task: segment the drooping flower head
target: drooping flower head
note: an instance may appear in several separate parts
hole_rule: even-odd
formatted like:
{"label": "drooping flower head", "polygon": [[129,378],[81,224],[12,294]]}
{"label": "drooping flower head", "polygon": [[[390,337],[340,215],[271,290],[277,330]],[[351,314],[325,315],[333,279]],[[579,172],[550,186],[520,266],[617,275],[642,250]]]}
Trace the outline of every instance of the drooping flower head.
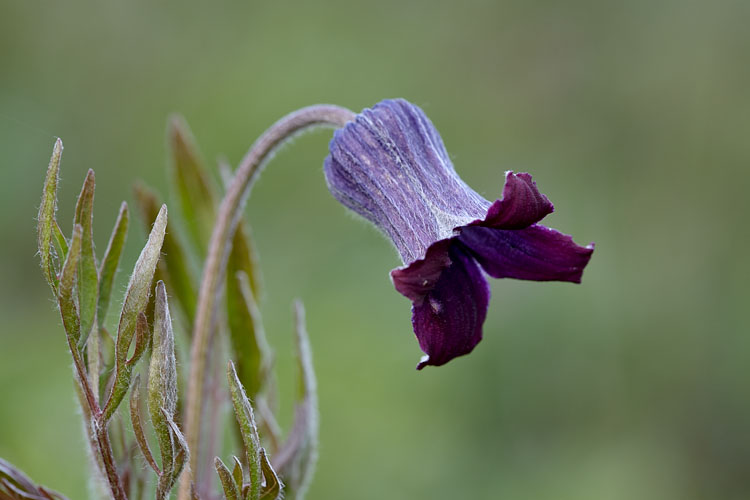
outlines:
{"label": "drooping flower head", "polygon": [[466,185],[456,173],[438,132],[420,108],[402,99],[383,101],[357,115],[356,119],[334,133],[324,167],[328,188],[337,200],[371,222],[390,238],[401,256],[404,266],[393,270],[390,275],[396,289],[412,301],[412,324],[421,348],[426,354],[417,366],[441,365],[458,356],[469,353],[481,339],[490,293],[485,273],[493,277],[543,281],[565,281],[578,283],[593,251],[593,245],[583,247],[575,244],[571,237],[536,223],[553,211],[553,205],[537,188],[529,174],[507,172],[501,200],[491,203]]}

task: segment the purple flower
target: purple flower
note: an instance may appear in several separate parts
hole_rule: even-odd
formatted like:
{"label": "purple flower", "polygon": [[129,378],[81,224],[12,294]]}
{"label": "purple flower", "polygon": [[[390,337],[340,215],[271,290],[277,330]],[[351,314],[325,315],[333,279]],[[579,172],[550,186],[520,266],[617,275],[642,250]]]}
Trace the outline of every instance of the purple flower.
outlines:
{"label": "purple flower", "polygon": [[571,237],[536,223],[553,211],[553,205],[537,188],[529,174],[507,172],[502,199],[490,203],[464,183],[455,171],[438,132],[420,108],[402,99],[383,101],[357,115],[356,119],[335,132],[324,167],[328,188],[337,200],[371,222],[392,240],[405,265],[390,272],[395,288],[412,301],[412,323],[421,348],[426,354],[417,366],[441,365],[458,356],[470,353],[481,339],[490,293],[485,273],[493,277],[543,281],[566,281],[578,283],[593,251],[593,244],[583,247],[576,245]]}

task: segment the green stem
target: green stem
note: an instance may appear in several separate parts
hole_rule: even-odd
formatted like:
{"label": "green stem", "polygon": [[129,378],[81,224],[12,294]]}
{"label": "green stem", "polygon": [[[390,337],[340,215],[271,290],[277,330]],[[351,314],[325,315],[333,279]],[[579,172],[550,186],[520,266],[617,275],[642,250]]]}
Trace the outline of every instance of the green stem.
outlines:
{"label": "green stem", "polygon": [[[201,410],[204,404],[204,384],[206,373],[207,355],[211,338],[211,328],[216,306],[219,285],[222,281],[233,236],[242,213],[249,189],[257,178],[265,162],[277,147],[297,133],[309,128],[318,126],[341,127],[355,118],[355,114],[347,109],[331,105],[313,105],[288,114],[273,125],[255,142],[243,159],[221,203],[209,245],[209,250],[204,267],[193,329],[190,368],[187,391],[185,423],[186,437],[190,453],[190,464],[198,482],[208,471],[197,470],[201,427],[200,422]],[[190,478],[185,473],[181,481],[177,500],[190,500]]]}

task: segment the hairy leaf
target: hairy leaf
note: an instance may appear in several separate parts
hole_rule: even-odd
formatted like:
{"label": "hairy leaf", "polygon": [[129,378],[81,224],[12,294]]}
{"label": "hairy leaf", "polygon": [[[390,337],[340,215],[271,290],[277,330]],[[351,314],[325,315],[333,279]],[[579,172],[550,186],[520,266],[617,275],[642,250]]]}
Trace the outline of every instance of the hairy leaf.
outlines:
{"label": "hairy leaf", "polygon": [[218,457],[215,457],[214,464],[220,479],[226,500],[240,500],[240,492],[229,470],[222,460]]}
{"label": "hairy leaf", "polygon": [[182,118],[175,116],[170,121],[168,132],[168,139],[172,155],[172,169],[173,181],[176,189],[182,216],[195,248],[200,256],[205,256],[207,247],[213,228],[217,203],[214,187],[200,159],[193,139],[186,124]]}
{"label": "hairy leaf", "polygon": [[16,467],[4,460],[0,458],[0,499],[5,500],[27,499],[36,500],[68,500],[61,494],[56,492],[35,484],[32,480]]}
{"label": "hairy leaf", "polygon": [[266,454],[265,449],[261,448],[260,452],[261,456],[261,465],[265,481],[265,486],[261,494],[261,500],[276,500],[280,498],[283,485],[275,471],[270,463]]}
{"label": "hairy leaf", "polygon": [[126,238],[129,221],[129,216],[128,207],[126,202],[122,202],[110,239],[99,269],[99,296],[97,312],[98,322],[100,327],[103,325],[109,306],[113,284]]}
{"label": "hairy leaf", "polygon": [[231,347],[234,353],[239,379],[251,397],[256,397],[261,391],[270,373],[272,362],[272,355],[266,339],[259,310],[248,282],[247,274],[233,265],[233,260],[230,256],[228,270],[234,271],[227,275],[227,292],[226,296],[227,310],[227,318],[230,334]]}
{"label": "hairy leaf", "polygon": [[[47,281],[56,293],[58,281],[52,250],[52,241],[54,228],[56,224],[55,213],[57,206],[56,194],[59,175],[59,168],[63,147],[62,141],[58,138],[55,143],[45,179],[41,203],[39,209],[37,230],[38,240],[38,245],[41,261],[41,267]],[[58,256],[60,262],[65,256]]]}
{"label": "hairy leaf", "polygon": [[177,399],[177,377],[174,347],[174,338],[165,285],[163,281],[158,281],[156,288],[155,315],[152,354],[149,370],[148,393],[148,405],[150,417],[155,430],[160,450],[162,462],[162,469],[167,470],[173,468],[174,454],[171,429],[164,414],[174,417]]}
{"label": "hairy leaf", "polygon": [[151,337],[148,322],[145,313],[141,312],[138,316],[136,325],[135,336],[135,346],[133,354],[126,362],[126,366],[134,366],[138,361],[147,347],[151,342]]}
{"label": "hairy leaf", "polygon": [[241,462],[239,458],[233,455],[234,466],[232,471],[232,475],[235,483],[240,490],[241,490],[244,484],[244,474]]}
{"label": "hairy leaf", "polygon": [[172,416],[162,409],[163,414],[169,427],[174,448],[174,465],[169,476],[164,472],[162,477],[167,479],[164,484],[166,493],[169,492],[182,472],[185,464],[189,462],[189,451],[187,443],[184,436],[178,426],[174,421]]}
{"label": "hairy leaf", "polygon": [[67,255],[69,243],[63,234],[56,220],[53,224],[52,226],[53,240],[58,259],[58,262],[63,262]]}
{"label": "hairy leaf", "polygon": [[[197,280],[195,276],[187,253],[174,223],[170,223],[167,228],[162,249],[162,256],[159,262],[155,278],[165,281],[181,309],[187,324],[187,328],[190,332],[195,314],[197,301]],[[135,195],[143,223],[150,226],[157,216],[160,205],[156,194],[143,184],[137,184],[134,188]]]}
{"label": "hairy leaf", "polygon": [[319,430],[317,390],[308,335],[305,328],[304,311],[302,303],[298,301],[295,304],[296,328],[296,338],[299,380],[298,385],[298,400],[295,406],[295,414],[293,426],[289,436],[279,452],[275,457],[274,463],[277,469],[287,482],[287,488],[295,493],[295,498],[299,499],[303,498],[314,470],[317,457],[318,436]]}
{"label": "hairy leaf", "polygon": [[167,207],[163,204],[155,221],[147,242],[136,263],[128,285],[121,313],[117,338],[117,354],[118,360],[124,361],[134,333],[138,314],[144,310],[149,298],[151,282],[159,258],[167,223]]}
{"label": "hairy leaf", "polygon": [[227,372],[229,382],[231,398],[245,449],[249,468],[249,477],[250,481],[249,500],[258,500],[260,496],[262,471],[261,470],[260,443],[255,422],[253,411],[251,405],[239,380],[233,363],[229,361]]}
{"label": "hairy leaf", "polygon": [[126,293],[121,312],[116,345],[116,373],[114,383],[104,411],[104,421],[108,420],[112,416],[122,400],[130,385],[130,377],[131,365],[127,364],[127,354],[134,336],[138,315],[143,312],[147,304],[150,293],[150,287],[159,257],[167,222],[167,207],[163,205],[154,224],[148,240],[135,265]]}
{"label": "hairy leaf", "polygon": [[82,227],[82,244],[78,275],[78,295],[81,335],[78,341],[79,348],[83,348],[94,325],[97,311],[98,289],[98,273],[93,240],[93,206],[95,186],[95,178],[94,171],[89,169],[76,204],[74,223]]}
{"label": "hairy leaf", "polygon": [[[229,259],[227,271],[227,276],[232,276],[238,271],[243,271],[247,274],[250,286],[254,297],[259,297],[261,293],[261,278],[257,254],[253,244],[249,229],[240,221],[235,232],[233,240],[231,253]],[[233,176],[230,166],[224,161],[219,161],[219,168],[226,191],[231,183]]]}
{"label": "hairy leaf", "polygon": [[64,328],[73,346],[76,346],[80,337],[80,322],[77,303],[75,295],[76,283],[76,277],[80,260],[82,240],[82,229],[80,225],[75,225],[71,245],[60,275],[58,294],[58,300]]}
{"label": "hairy leaf", "polygon": [[131,390],[130,397],[130,413],[131,421],[138,446],[140,450],[147,462],[158,476],[160,474],[160,470],[154,459],[147,441],[143,427],[141,415],[140,390],[140,375],[136,374]]}

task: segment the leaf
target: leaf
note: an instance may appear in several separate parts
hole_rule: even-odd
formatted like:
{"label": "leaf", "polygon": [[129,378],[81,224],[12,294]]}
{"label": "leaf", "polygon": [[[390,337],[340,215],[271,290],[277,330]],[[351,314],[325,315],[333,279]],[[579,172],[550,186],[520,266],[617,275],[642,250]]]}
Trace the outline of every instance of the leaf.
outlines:
{"label": "leaf", "polygon": [[295,498],[299,499],[303,498],[314,470],[317,457],[318,436],[319,432],[318,407],[316,381],[312,361],[312,355],[308,335],[305,328],[304,309],[302,303],[298,301],[295,304],[297,356],[298,360],[298,400],[295,406],[294,424],[288,438],[275,458],[274,462],[277,469],[287,482],[287,488],[295,493]]}
{"label": "leaf", "polygon": [[[171,292],[177,300],[186,321],[188,331],[192,331],[192,322],[195,316],[197,300],[197,280],[192,269],[188,255],[175,227],[174,223],[169,223],[167,228],[162,249],[162,256],[157,269],[157,278],[161,279],[167,283]],[[144,185],[139,183],[134,188],[136,200],[144,224],[150,225],[156,218],[160,206],[156,194]]]}
{"label": "leaf", "polygon": [[249,468],[250,489],[248,498],[251,500],[258,500],[260,496],[262,471],[261,470],[260,443],[254,418],[252,407],[238,378],[235,369],[234,364],[230,361],[228,365],[227,373],[229,382],[231,398],[245,449]]}
{"label": "leaf", "polygon": [[135,346],[133,355],[126,362],[126,366],[134,366],[138,361],[147,347],[151,342],[149,325],[145,313],[141,312],[138,316],[135,333]]}
{"label": "leaf", "polygon": [[[53,292],[57,292],[58,281],[51,247],[54,228],[56,224],[55,214],[57,206],[56,194],[59,175],[59,168],[63,147],[62,141],[58,138],[55,143],[49,164],[44,184],[42,198],[39,210],[37,227],[38,249],[40,254],[42,271]],[[57,256],[61,262],[64,256]]]}
{"label": "leaf", "polygon": [[69,243],[63,234],[56,220],[52,226],[53,240],[57,254],[59,262],[62,262],[66,258],[68,250],[68,243]]}
{"label": "leaf", "polygon": [[147,462],[158,476],[161,472],[153,457],[143,428],[141,416],[140,391],[140,375],[137,373],[132,386],[130,397],[130,413],[131,421],[138,446],[140,450]]}
{"label": "leaf", "polygon": [[231,256],[227,269],[234,272],[228,273],[226,298],[227,308],[227,320],[229,328],[231,345],[234,355],[240,381],[252,397],[256,397],[261,391],[271,371],[272,357],[265,335],[260,313],[249,285],[247,274],[234,266]]}
{"label": "leaf", "polygon": [[165,471],[172,468],[174,461],[172,435],[168,421],[163,414],[167,414],[172,419],[176,411],[177,395],[177,380],[176,363],[174,349],[174,338],[166,291],[163,281],[158,281],[156,288],[155,315],[152,354],[149,370],[148,391],[148,405],[150,417],[155,430],[160,450],[162,462],[162,467]]}
{"label": "leaf", "polygon": [[93,237],[93,205],[95,186],[95,175],[93,170],[89,169],[76,204],[74,224],[82,226],[82,245],[78,277],[78,296],[81,334],[78,342],[79,348],[83,348],[94,325],[97,311],[98,289],[98,273],[95,255]]}
{"label": "leaf", "polygon": [[172,176],[183,220],[197,252],[201,257],[205,256],[207,247],[213,228],[217,203],[214,187],[199,157],[194,141],[185,121],[180,116],[174,116],[170,121],[168,129],[168,139],[172,157]]}
{"label": "leaf", "polygon": [[266,484],[261,495],[261,500],[275,500],[281,496],[281,492],[283,485],[268,459],[265,451],[262,447],[260,451],[261,455],[261,465]]}
{"label": "leaf", "polygon": [[159,258],[167,223],[167,206],[163,204],[151,230],[149,238],[136,263],[128,285],[121,313],[117,338],[117,353],[118,361],[124,361],[135,330],[135,324],[138,314],[145,309],[150,293],[151,281]]}
{"label": "leaf", "polygon": [[242,489],[244,482],[244,474],[241,462],[237,456],[233,456],[234,465],[232,473],[233,478],[236,485],[239,489]]}
{"label": "leaf", "polygon": [[214,464],[220,479],[226,500],[240,500],[240,492],[228,468],[219,457],[215,457]]}
{"label": "leaf", "polygon": [[76,346],[80,337],[80,328],[78,308],[74,295],[76,286],[76,277],[78,269],[81,252],[82,236],[82,229],[80,225],[75,225],[71,245],[60,275],[58,294],[58,301],[63,321],[63,325],[72,346]]}
{"label": "leaf", "polygon": [[125,296],[121,312],[115,351],[116,365],[115,380],[105,408],[103,417],[105,422],[112,416],[122,400],[130,385],[130,377],[131,365],[127,364],[127,354],[134,336],[138,316],[146,307],[150,293],[150,288],[163,241],[167,222],[167,207],[163,205],[154,224],[148,240],[135,265]]}
{"label": "leaf", "polygon": [[0,499],[8,499],[12,500],[19,499],[46,500],[68,500],[61,494],[43,487],[35,485],[32,480],[16,467],[4,460],[0,458]]}
{"label": "leaf", "polygon": [[[100,375],[99,380],[99,386],[102,393],[108,388],[108,383],[114,372],[115,362],[115,346],[114,341],[110,333],[103,326],[99,331],[99,351],[101,355],[101,364],[99,370]],[[101,397],[99,393],[97,397]]]}
{"label": "leaf", "polygon": [[[261,277],[259,269],[257,253],[255,250],[250,233],[244,224],[240,221],[234,234],[231,253],[229,259],[227,275],[232,276],[238,271],[243,271],[247,274],[250,286],[254,297],[259,297],[261,292]],[[224,185],[226,191],[232,181],[233,175],[231,168],[224,160],[220,160],[219,165],[219,169]]]}
{"label": "leaf", "polygon": [[172,416],[162,409],[162,412],[166,420],[170,430],[175,451],[174,456],[174,466],[171,472],[171,476],[167,484],[166,492],[169,492],[181,473],[186,463],[189,463],[189,448],[184,436],[178,426],[174,421]]}
{"label": "leaf", "polygon": [[99,296],[97,314],[99,326],[103,325],[109,306],[113,284],[126,238],[129,222],[129,216],[128,207],[126,202],[122,202],[120,210],[99,269]]}
{"label": "leaf", "polygon": [[95,327],[86,344],[85,347],[87,351],[87,360],[88,364],[87,368],[90,381],[90,385],[92,393],[95,394],[98,402],[100,395],[100,379],[102,358],[101,355],[101,332],[99,328]]}

